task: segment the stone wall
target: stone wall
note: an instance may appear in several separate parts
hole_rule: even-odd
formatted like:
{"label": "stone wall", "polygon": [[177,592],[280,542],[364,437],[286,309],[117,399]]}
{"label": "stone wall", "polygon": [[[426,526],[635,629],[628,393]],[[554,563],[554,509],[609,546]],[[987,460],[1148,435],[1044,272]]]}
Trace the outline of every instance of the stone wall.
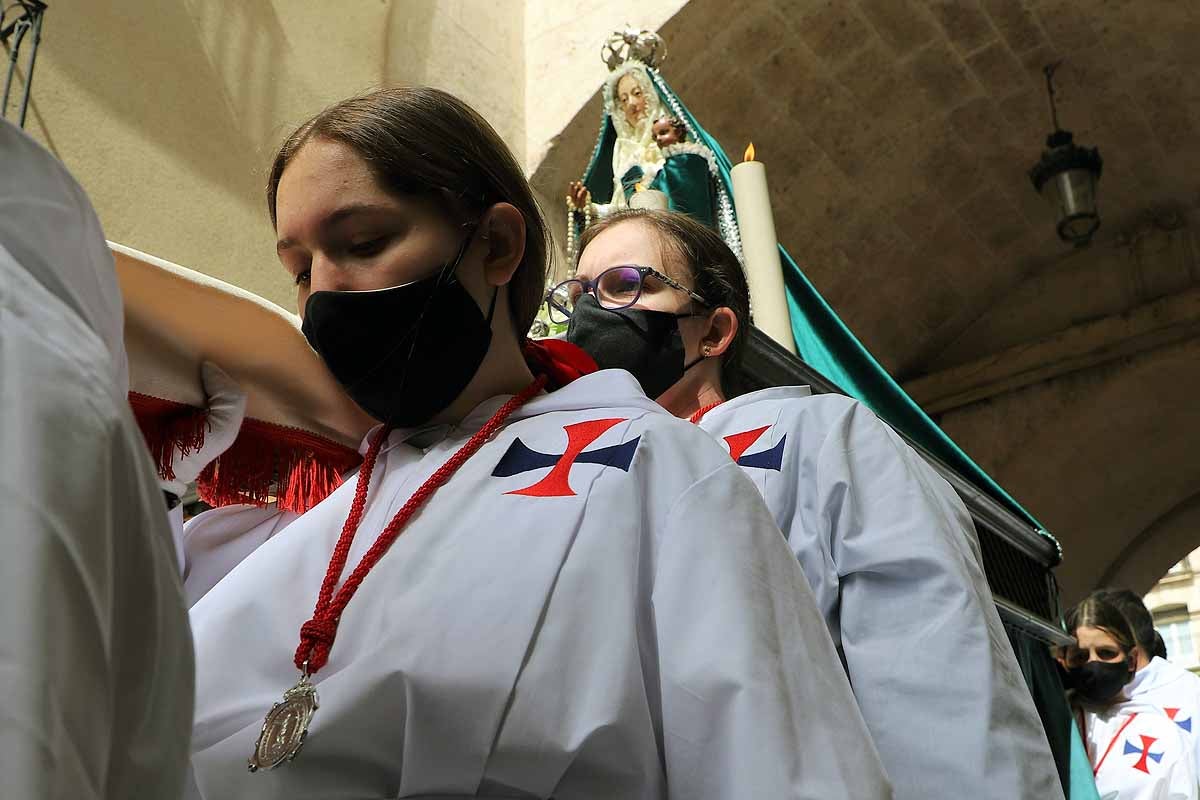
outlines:
{"label": "stone wall", "polygon": [[296,124],[331,102],[382,84],[431,84],[458,94],[484,114],[522,160],[525,150],[523,4],[515,0],[395,0],[331,4],[314,0],[166,0],[126,3],[56,0],[47,11],[26,129],[66,163],[90,194],[110,238],[233,282],[291,308],[292,288],[276,260],[263,197],[266,170],[277,145]]}

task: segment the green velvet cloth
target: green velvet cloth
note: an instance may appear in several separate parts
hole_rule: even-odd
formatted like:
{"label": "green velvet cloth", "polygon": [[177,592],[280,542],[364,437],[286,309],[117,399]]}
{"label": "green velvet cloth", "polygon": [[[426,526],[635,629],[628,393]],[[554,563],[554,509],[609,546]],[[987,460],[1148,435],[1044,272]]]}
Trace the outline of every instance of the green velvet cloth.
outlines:
{"label": "green velvet cloth", "polygon": [[593,202],[600,204],[611,202],[614,182],[613,154],[617,136],[612,120],[606,114],[601,132],[583,179],[583,183],[590,193]]}
{"label": "green velvet cloth", "polygon": [[[890,376],[858,340],[818,292],[786,250],[780,246],[793,333],[800,356],[810,365],[850,395],[864,403],[895,428],[906,434],[984,492],[1057,544],[1043,526],[943,432]],[[717,141],[707,133],[678,98],[659,73],[649,70],[663,105],[686,120],[700,143],[712,150],[718,167],[719,187],[712,187],[732,195],[730,173],[731,163]],[[606,118],[584,180],[596,202],[610,202],[612,190],[612,154],[617,134],[610,118]],[[787,216],[787,208],[776,209],[778,216]],[[679,188],[672,184],[672,199]],[[680,197],[690,196],[687,191],[681,191]]]}
{"label": "green velvet cloth", "polygon": [[670,210],[686,214],[712,228],[716,228],[715,207],[715,194],[708,161],[703,155],[692,153],[681,153],[669,156],[657,175],[648,188],[660,191],[667,195]]}

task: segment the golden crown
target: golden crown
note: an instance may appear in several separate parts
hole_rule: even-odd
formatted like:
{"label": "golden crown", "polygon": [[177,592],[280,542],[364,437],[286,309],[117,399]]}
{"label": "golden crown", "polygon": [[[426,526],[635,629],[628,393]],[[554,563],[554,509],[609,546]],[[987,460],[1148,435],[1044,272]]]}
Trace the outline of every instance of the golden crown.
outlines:
{"label": "golden crown", "polygon": [[629,26],[621,31],[614,32],[604,43],[601,52],[602,59],[610,71],[631,60],[640,62],[650,67],[657,67],[666,58],[666,45],[658,34],[649,30],[638,30]]}

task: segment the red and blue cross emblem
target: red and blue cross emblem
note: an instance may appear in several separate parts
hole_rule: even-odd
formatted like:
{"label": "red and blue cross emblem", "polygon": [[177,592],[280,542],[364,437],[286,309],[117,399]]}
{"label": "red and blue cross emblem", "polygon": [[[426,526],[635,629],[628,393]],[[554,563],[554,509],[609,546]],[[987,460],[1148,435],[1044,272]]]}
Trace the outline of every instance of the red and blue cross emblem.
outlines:
{"label": "red and blue cross emblem", "polygon": [[1179,719],[1180,708],[1168,708],[1164,707],[1163,710],[1167,717],[1173,721],[1179,727],[1188,733],[1192,733],[1192,716],[1185,719]]}
{"label": "red and blue cross emblem", "polygon": [[640,440],[640,436],[627,442],[591,450],[584,450],[611,428],[628,420],[621,418],[613,418],[587,421],[564,426],[568,441],[563,454],[547,454],[531,449],[518,438],[513,441],[492,472],[492,477],[507,477],[546,467],[552,467],[549,473],[536,483],[521,489],[510,491],[505,494],[541,497],[563,497],[576,496],[569,483],[570,470],[577,464],[584,463],[615,467],[628,472]]}
{"label": "red and blue cross emblem", "polygon": [[1141,742],[1141,746],[1133,745],[1132,738],[1125,741],[1123,754],[1136,754],[1140,757],[1132,766],[1133,768],[1149,775],[1148,758],[1158,764],[1162,760],[1164,752],[1151,753],[1151,746],[1158,740],[1155,736],[1137,735]]}
{"label": "red and blue cross emblem", "polygon": [[744,467],[781,471],[782,462],[786,439],[786,433],[776,445],[769,449],[746,455],[747,450],[754,445],[771,426],[769,425],[736,434],[725,436],[724,439],[729,448],[730,455],[737,464]]}

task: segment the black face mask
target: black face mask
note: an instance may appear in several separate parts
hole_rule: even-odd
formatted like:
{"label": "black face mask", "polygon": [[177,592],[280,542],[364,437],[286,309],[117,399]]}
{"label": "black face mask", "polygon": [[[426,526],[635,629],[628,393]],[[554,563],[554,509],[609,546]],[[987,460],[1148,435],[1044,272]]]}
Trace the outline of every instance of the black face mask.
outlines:
{"label": "black face mask", "polygon": [[686,371],[704,358],[700,357],[685,364],[685,351],[678,323],[679,319],[695,315],[681,314],[630,308],[614,310],[603,309],[591,295],[585,295],[578,300],[570,318],[566,339],[591,355],[601,369],[617,368],[629,371],[638,381],[649,398],[655,399],[680,380]]}
{"label": "black face mask", "polygon": [[1104,705],[1112,701],[1133,676],[1129,660],[1113,663],[1091,661],[1079,667],[1074,667],[1069,670],[1070,682],[1081,698],[1094,704]]}
{"label": "black face mask", "polygon": [[487,317],[454,275],[471,239],[469,235],[455,259],[429,278],[386,289],[366,291],[319,291],[308,297],[301,331],[354,401],[377,420],[404,427],[419,426],[450,405],[473,378],[489,349],[492,334],[491,322],[497,296],[494,290]]}

